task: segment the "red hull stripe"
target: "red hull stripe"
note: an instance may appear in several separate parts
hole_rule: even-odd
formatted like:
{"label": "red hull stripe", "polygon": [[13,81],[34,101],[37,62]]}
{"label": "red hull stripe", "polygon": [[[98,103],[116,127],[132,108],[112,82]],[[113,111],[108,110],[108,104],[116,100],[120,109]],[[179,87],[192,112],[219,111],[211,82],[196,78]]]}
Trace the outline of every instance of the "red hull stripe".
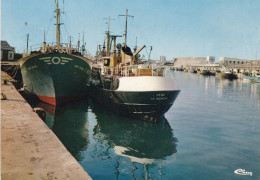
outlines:
{"label": "red hull stripe", "polygon": [[40,96],[39,96],[37,97],[43,102],[56,106],[56,101],[55,97]]}
{"label": "red hull stripe", "polygon": [[64,97],[60,97],[54,98],[56,97],[39,96],[38,97],[41,101],[46,103],[49,104],[54,105],[54,106],[63,104],[73,101],[77,100],[85,96],[86,95],[80,95],[78,96]]}

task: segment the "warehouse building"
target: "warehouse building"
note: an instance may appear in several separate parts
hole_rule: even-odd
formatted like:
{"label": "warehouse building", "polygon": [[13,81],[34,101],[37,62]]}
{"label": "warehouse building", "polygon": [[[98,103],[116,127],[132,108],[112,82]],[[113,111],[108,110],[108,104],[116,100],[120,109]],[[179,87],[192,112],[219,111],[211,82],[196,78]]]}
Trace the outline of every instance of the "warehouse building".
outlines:
{"label": "warehouse building", "polygon": [[174,58],[174,67],[179,68],[187,68],[191,66],[207,64],[214,64],[215,60],[215,57],[213,56],[209,56],[205,57],[180,57]]}
{"label": "warehouse building", "polygon": [[15,57],[14,59],[15,53],[15,48],[10,46],[7,41],[1,41],[1,61],[14,61]]}

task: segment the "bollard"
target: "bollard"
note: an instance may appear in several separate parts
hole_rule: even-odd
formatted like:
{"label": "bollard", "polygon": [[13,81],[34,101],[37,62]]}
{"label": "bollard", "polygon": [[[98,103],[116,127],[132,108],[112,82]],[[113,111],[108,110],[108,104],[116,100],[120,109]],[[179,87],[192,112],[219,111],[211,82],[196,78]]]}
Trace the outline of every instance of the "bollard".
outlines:
{"label": "bollard", "polygon": [[3,93],[1,93],[1,100],[6,100],[7,98],[5,94]]}

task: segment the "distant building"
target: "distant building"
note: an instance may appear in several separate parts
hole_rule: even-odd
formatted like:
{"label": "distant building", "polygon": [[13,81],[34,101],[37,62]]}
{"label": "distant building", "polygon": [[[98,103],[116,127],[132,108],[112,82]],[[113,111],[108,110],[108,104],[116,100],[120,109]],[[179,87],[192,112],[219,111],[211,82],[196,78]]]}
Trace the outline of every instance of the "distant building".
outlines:
{"label": "distant building", "polygon": [[219,63],[221,66],[225,66],[227,67],[231,66],[244,65],[250,63],[252,63],[252,65],[260,65],[260,60],[247,60],[234,58],[224,57],[220,57],[220,59]]}
{"label": "distant building", "polygon": [[191,66],[198,65],[213,64],[215,61],[215,57],[213,56],[209,56],[205,57],[180,57],[174,58],[174,66],[177,67],[187,68]]}
{"label": "distant building", "polygon": [[160,56],[160,63],[162,63],[166,61],[166,57],[164,56]]}
{"label": "distant building", "polygon": [[1,41],[1,61],[14,61],[15,57],[14,59],[15,53],[15,48],[10,46],[7,41]]}

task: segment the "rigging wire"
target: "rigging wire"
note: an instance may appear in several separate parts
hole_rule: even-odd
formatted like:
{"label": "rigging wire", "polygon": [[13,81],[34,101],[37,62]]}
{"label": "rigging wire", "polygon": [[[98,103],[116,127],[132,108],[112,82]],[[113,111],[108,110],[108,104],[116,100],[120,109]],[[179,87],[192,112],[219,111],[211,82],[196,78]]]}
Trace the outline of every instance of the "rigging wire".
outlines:
{"label": "rigging wire", "polygon": [[14,80],[14,78],[17,74],[17,73],[19,70],[19,66],[16,66],[15,69],[16,69],[15,73],[12,77]]}
{"label": "rigging wire", "polygon": [[148,55],[149,56],[147,51],[147,47],[145,45],[146,54],[148,59]]}
{"label": "rigging wire", "polygon": [[53,19],[55,18],[53,16],[50,20],[50,22],[48,28],[46,32],[46,36],[47,36],[49,29]]}
{"label": "rigging wire", "polygon": [[[65,23],[63,23],[65,31],[66,32],[68,37],[69,37],[69,36]],[[63,20],[63,22],[64,22],[64,21]]]}
{"label": "rigging wire", "polygon": [[19,65],[13,65],[11,66],[4,71],[8,72],[7,71],[12,68],[14,69],[9,73],[8,73],[14,80],[14,78],[19,70]]}
{"label": "rigging wire", "polygon": [[[68,40],[70,36],[69,35],[65,24],[64,21],[63,17],[61,16],[60,15],[61,21],[62,22],[64,23],[60,23],[63,25],[64,25],[65,31],[67,34]],[[60,13],[65,14],[66,14],[64,10],[64,0],[63,1],[63,3],[62,12]],[[61,36],[61,40],[62,38],[62,33],[60,34]]]}
{"label": "rigging wire", "polygon": [[4,71],[7,71],[12,68],[14,68],[12,67],[16,65],[13,65],[11,66]]}

